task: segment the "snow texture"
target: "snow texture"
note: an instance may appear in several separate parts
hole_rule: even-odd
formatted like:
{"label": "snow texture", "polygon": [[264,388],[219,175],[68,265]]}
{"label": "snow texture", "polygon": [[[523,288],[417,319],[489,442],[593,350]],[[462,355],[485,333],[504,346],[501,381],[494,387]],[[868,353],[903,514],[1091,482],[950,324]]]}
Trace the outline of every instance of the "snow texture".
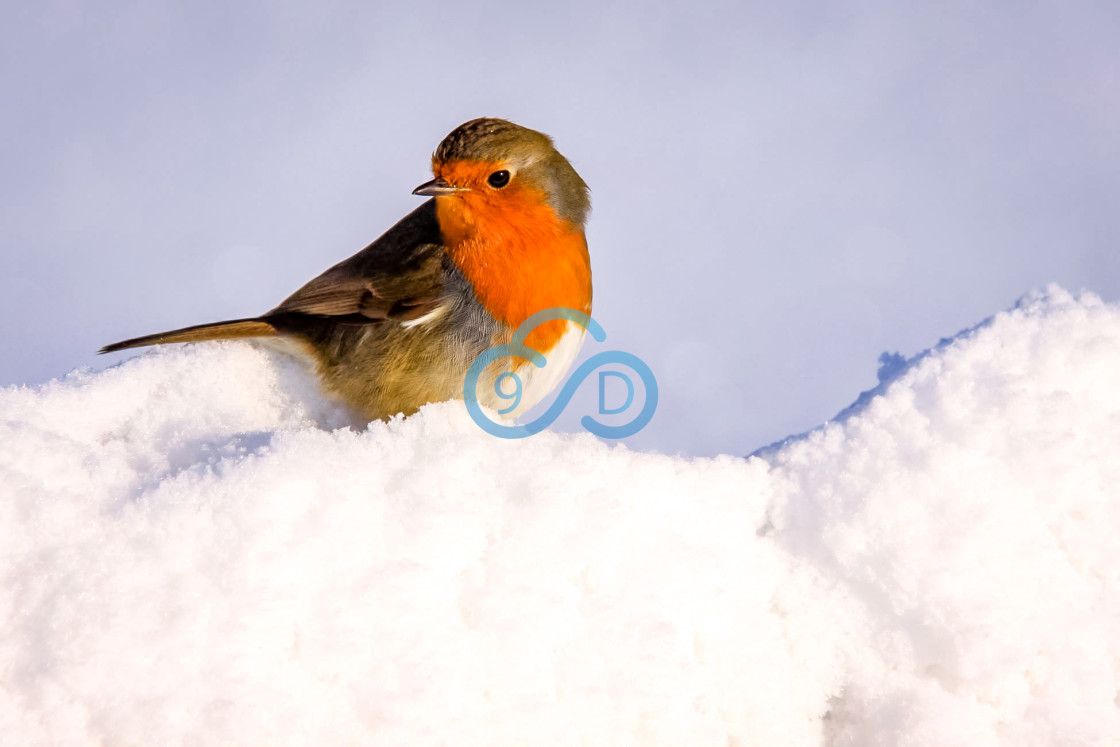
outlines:
{"label": "snow texture", "polygon": [[412,418],[355,429],[294,362],[251,345],[224,343],[155,350],[103,372],[76,372],[60,382],[0,391],[0,742],[15,744],[216,744],[989,745],[1116,744],[1120,738],[1120,307],[1051,287],[906,363],[886,357],[884,383],[835,421],[752,458],[687,459],[633,451],[583,435],[545,433],[519,442],[494,439],[470,422],[460,402],[430,406]]}

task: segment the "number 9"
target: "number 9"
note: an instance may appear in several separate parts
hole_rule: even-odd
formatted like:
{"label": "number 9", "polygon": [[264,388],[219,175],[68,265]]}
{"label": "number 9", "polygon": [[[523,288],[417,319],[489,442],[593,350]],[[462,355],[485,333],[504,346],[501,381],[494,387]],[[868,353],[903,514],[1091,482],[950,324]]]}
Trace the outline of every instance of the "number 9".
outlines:
{"label": "number 9", "polygon": [[[494,386],[495,391],[498,397],[508,400],[514,400],[512,404],[505,408],[497,411],[503,415],[513,411],[520,403],[522,396],[522,383],[520,377],[516,374],[508,371],[502,373],[496,378]],[[502,383],[506,378],[511,378],[515,383],[515,390],[512,394],[507,394],[502,391]]]}

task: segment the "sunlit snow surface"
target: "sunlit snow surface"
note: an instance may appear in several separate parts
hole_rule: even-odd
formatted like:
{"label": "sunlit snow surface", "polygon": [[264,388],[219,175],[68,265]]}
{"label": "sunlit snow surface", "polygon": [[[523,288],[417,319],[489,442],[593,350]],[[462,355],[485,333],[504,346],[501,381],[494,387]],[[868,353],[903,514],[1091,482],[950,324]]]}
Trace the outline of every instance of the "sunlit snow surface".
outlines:
{"label": "sunlit snow surface", "polygon": [[243,344],[208,344],[153,351],[114,368],[0,394],[0,741],[7,743],[626,744],[937,744],[1115,744],[1120,729],[1120,307],[1051,288],[916,358],[845,417],[755,458],[688,459],[634,452],[584,436],[544,434],[520,441],[495,440],[471,422],[460,402],[433,406],[406,420],[353,431],[294,362]]}

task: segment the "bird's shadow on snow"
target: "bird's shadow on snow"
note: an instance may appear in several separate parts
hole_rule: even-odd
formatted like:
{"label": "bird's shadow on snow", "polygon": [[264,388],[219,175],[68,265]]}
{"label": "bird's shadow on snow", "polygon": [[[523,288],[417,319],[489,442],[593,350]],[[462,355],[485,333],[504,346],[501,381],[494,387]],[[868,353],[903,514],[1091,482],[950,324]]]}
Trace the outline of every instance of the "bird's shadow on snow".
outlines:
{"label": "bird's shadow on snow", "polygon": [[226,435],[186,439],[173,445],[169,444],[164,453],[166,461],[163,465],[149,465],[139,470],[138,478],[120,506],[140,502],[157,490],[162,485],[175,480],[185,473],[192,473],[200,477],[215,474],[225,465],[242,462],[253,457],[266,455],[271,449],[273,441],[279,431],[259,430],[235,433]]}
{"label": "bird's shadow on snow", "polygon": [[[195,436],[184,435],[178,422],[173,419],[154,435],[158,446],[152,453],[160,455],[153,460],[148,454],[133,465],[137,478],[132,486],[122,497],[119,506],[139,502],[165,484],[188,472],[202,477],[212,475],[246,460],[267,455],[279,435],[301,428],[313,428],[327,433],[343,429],[362,432],[369,425],[357,413],[323,392],[314,374],[306,363],[283,351],[278,351],[268,346],[253,345],[265,354],[277,378],[277,388],[285,392],[290,406],[303,413],[289,422],[247,430],[201,433]],[[145,355],[171,355],[164,351],[147,351]],[[110,368],[127,366],[133,359],[126,359]],[[228,343],[200,343],[205,344],[232,344]]]}

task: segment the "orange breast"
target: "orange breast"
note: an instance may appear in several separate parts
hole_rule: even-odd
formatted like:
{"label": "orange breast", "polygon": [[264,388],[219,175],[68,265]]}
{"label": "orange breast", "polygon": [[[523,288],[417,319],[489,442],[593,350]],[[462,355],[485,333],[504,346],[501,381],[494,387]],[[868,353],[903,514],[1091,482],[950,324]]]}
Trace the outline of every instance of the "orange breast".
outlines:
{"label": "orange breast", "polygon": [[[479,190],[437,198],[437,216],[450,255],[473,286],[477,298],[494,317],[514,328],[536,311],[562,305],[590,314],[592,295],[590,263],[585,238],[581,229],[558,217],[538,191],[524,187],[514,189],[512,184],[510,189],[497,192]],[[568,324],[560,320],[540,325],[526,341],[529,346],[546,354],[562,336]]]}

